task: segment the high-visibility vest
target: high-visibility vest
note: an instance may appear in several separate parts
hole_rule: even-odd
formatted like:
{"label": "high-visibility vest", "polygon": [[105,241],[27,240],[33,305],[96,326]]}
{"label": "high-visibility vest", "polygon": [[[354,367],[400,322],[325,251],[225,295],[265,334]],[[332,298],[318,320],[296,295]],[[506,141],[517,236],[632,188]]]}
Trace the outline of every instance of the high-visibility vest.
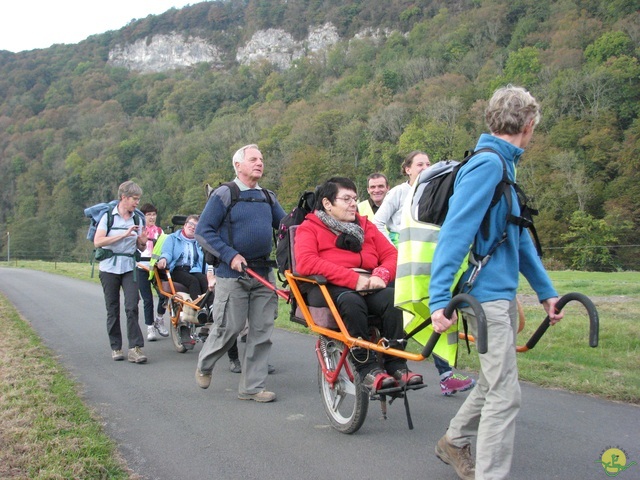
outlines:
{"label": "high-visibility vest", "polygon": [[358,212],[361,216],[365,216],[371,221],[373,221],[374,215],[375,215],[370,204],[369,199],[368,199],[361,202],[357,205]]}
{"label": "high-visibility vest", "polygon": [[[417,220],[417,203],[420,192],[416,181],[403,204],[401,228],[399,233],[398,250],[398,263],[395,284],[395,306],[410,314],[404,314],[404,328],[406,333],[410,332],[430,316],[429,303],[429,285],[431,274],[431,266],[439,235],[440,226],[423,222]],[[434,349],[433,353],[449,362],[450,365],[455,366],[457,354],[458,336],[458,327],[456,322],[445,332],[441,336]],[[412,337],[421,344],[425,346],[434,329],[430,325]],[[466,258],[455,278],[452,290],[467,267]]]}
{"label": "high-visibility vest", "polygon": [[154,277],[154,267],[155,265],[161,257],[162,251],[162,247],[164,243],[168,237],[168,234],[162,233],[157,239],[153,249],[152,255],[150,261],[149,280],[152,280]]}

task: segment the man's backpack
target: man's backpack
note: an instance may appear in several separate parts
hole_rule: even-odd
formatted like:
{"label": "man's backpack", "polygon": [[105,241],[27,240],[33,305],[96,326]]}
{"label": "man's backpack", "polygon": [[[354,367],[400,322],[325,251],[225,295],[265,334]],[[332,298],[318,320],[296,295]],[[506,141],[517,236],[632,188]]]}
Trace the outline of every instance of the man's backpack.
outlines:
{"label": "man's backpack", "polygon": [[297,206],[287,215],[281,221],[276,236],[276,261],[279,274],[283,276],[285,271],[291,269],[292,262],[291,255],[292,255],[291,248],[290,227],[301,224],[305,218],[307,214],[313,211],[316,197],[314,192],[306,191],[301,196]]}

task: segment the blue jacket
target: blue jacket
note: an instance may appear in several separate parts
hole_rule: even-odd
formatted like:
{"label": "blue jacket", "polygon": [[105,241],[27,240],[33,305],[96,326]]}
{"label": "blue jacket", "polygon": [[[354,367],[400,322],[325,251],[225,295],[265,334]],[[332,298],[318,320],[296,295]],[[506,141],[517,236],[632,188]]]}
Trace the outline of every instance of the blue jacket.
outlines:
{"label": "blue jacket", "polygon": [[[186,263],[187,259],[184,258],[185,248],[188,241],[182,234],[182,230],[178,230],[168,236],[162,246],[162,250],[161,257],[166,259],[169,270],[172,271],[176,265]],[[197,252],[197,259],[191,262],[191,273],[205,272],[204,253],[199,243],[194,240],[194,244]]]}
{"label": "blue jacket", "polygon": [[[234,278],[243,275],[230,268],[230,263],[237,254],[241,254],[247,261],[269,258],[273,247],[273,230],[278,228],[280,220],[285,216],[285,212],[277,201],[273,192],[267,191],[271,196],[272,204],[268,203],[263,192],[259,189],[249,189],[236,179],[240,189],[240,198],[253,199],[253,201],[239,201],[227,212],[231,202],[231,192],[228,186],[221,186],[212,193],[200,217],[196,231],[196,238],[210,250],[218,253],[221,263],[216,269],[216,276],[223,278]],[[266,277],[270,268],[255,268],[256,273]]]}
{"label": "blue jacket", "polygon": [[[524,276],[542,301],[557,295],[537,253],[529,232],[512,223],[506,223],[508,203],[503,195],[496,206],[490,210],[489,237],[486,241],[480,231],[480,226],[493,197],[496,185],[502,180],[502,163],[498,156],[490,151],[473,156],[460,170],[455,180],[454,191],[449,203],[449,212],[440,232],[437,246],[432,264],[429,307],[431,312],[445,307],[451,298],[450,290],[454,276],[469,250],[469,246],[475,242],[474,251],[480,255],[486,255],[493,245],[501,238],[506,226],[507,240],[495,250],[492,257],[482,269],[473,286],[472,295],[480,302],[515,299],[520,271]],[[506,162],[509,179],[515,181],[515,168],[523,150],[493,135],[482,134],[476,146],[476,150],[487,147],[494,149],[501,154]],[[515,192],[511,189],[513,215],[520,216],[519,208]],[[466,281],[471,273],[471,268],[464,273],[461,282]]]}

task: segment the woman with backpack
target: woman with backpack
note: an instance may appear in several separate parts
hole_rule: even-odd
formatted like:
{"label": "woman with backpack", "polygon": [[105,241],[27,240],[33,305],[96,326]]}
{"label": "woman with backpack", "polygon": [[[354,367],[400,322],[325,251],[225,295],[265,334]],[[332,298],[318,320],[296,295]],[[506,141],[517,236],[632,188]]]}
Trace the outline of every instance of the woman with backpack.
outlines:
{"label": "woman with backpack", "polygon": [[107,313],[107,327],[112,353],[112,359],[116,361],[124,360],[122,349],[123,341],[120,324],[120,288],[123,291],[129,349],[128,354],[128,361],[132,363],[145,363],[147,358],[142,351],[144,340],[138,321],[138,286],[136,271],[136,250],[145,248],[148,238],[143,226],[134,220],[135,210],[140,201],[142,189],[132,181],[126,181],[118,187],[118,202],[111,212],[112,226],[108,227],[108,215],[104,214],[98,223],[94,238],[94,246],[109,251],[111,257],[99,263],[99,277],[103,288]]}

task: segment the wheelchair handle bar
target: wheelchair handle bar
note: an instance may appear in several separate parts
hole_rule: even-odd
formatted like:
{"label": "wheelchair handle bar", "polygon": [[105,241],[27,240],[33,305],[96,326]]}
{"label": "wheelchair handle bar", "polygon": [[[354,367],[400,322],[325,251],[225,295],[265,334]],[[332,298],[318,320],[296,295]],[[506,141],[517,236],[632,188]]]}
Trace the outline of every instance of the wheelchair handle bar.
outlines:
{"label": "wheelchair handle bar", "polygon": [[[478,334],[476,340],[477,351],[481,354],[486,353],[488,349],[487,344],[487,328],[486,317],[481,305],[475,298],[468,294],[462,293],[453,297],[444,310],[444,314],[446,318],[451,318],[454,311],[457,306],[462,303],[466,303],[473,311],[477,321]],[[421,355],[426,358],[431,354],[441,334],[436,332],[433,332],[424,348]]]}
{"label": "wheelchair handle bar", "polygon": [[[593,348],[597,347],[599,335],[599,317],[595,306],[591,300],[586,296],[580,293],[572,292],[561,297],[556,304],[556,309],[559,313],[565,305],[571,301],[576,301],[580,303],[586,308],[589,318],[590,327],[589,334],[589,346]],[[550,320],[548,315],[525,345],[527,350],[533,349],[540,339],[550,326]]]}
{"label": "wheelchair handle bar", "polygon": [[281,289],[279,289],[272,284],[252,269],[243,264],[243,270],[252,277],[257,280],[265,286],[270,289],[278,296],[288,302],[290,301],[290,295],[288,291]]}

